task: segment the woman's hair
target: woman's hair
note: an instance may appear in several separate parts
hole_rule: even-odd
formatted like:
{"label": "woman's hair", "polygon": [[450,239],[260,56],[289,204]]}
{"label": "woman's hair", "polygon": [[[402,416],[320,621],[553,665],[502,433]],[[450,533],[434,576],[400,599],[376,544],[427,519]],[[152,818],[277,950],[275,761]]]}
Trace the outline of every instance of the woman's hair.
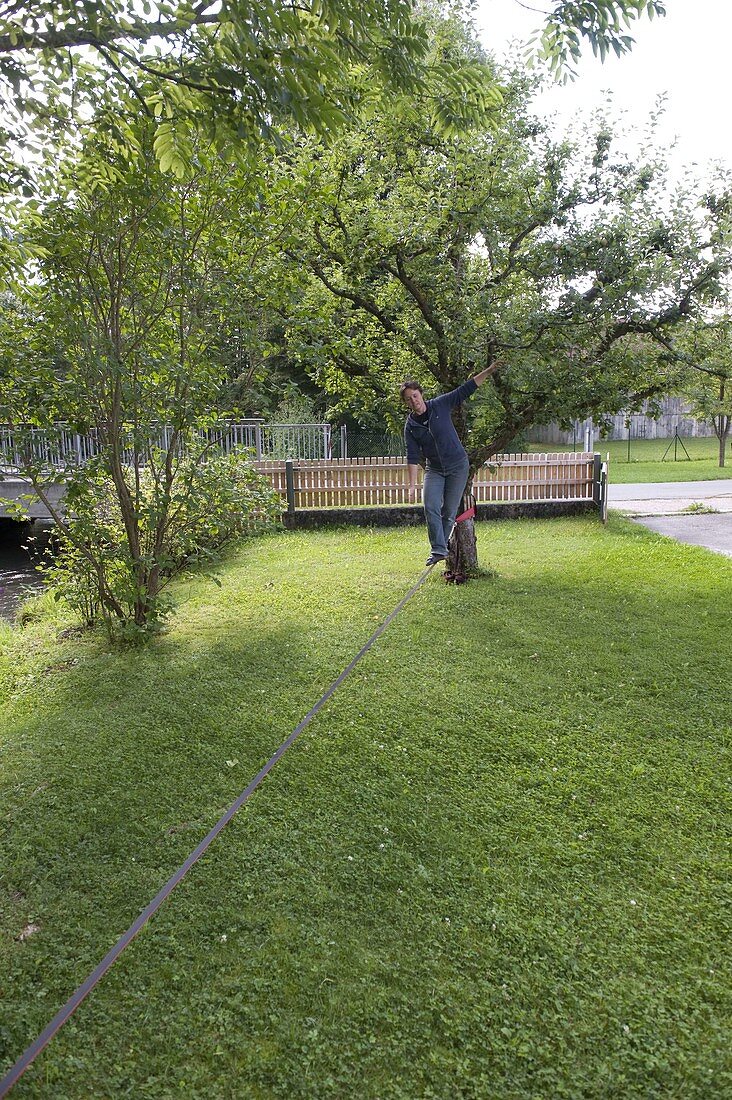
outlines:
{"label": "woman's hair", "polygon": [[401,385],[399,390],[400,398],[403,402],[405,392],[408,390],[415,390],[423,394],[423,388],[417,381],[411,380],[406,380]]}

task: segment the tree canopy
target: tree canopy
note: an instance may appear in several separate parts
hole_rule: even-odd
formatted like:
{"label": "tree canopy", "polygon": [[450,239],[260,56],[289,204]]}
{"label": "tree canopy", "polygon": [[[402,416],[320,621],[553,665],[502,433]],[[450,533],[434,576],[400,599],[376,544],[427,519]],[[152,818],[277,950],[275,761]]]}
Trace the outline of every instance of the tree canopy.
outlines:
{"label": "tree canopy", "polygon": [[[0,82],[8,110],[3,134],[1,183],[7,190],[20,186],[24,161],[14,152],[19,142],[32,145],[34,129],[45,140],[83,122],[105,103],[122,142],[126,139],[126,112],[141,111],[157,119],[156,153],[163,167],[182,175],[190,158],[190,134],[193,129],[219,147],[246,151],[263,141],[278,143],[293,125],[323,135],[353,119],[377,86],[426,95],[422,107],[449,129],[469,113],[474,117],[494,101],[481,73],[464,57],[460,66],[433,54],[427,67],[429,39],[426,17],[437,5],[406,0],[303,0],[299,2],[224,0],[58,0],[1,0],[0,5]],[[564,75],[586,41],[604,57],[611,48],[620,54],[633,43],[625,31],[634,17],[664,12],[660,0],[553,0],[537,44],[537,54]]]}
{"label": "tree canopy", "polygon": [[[668,192],[663,166],[658,159],[636,165],[614,152],[612,132],[604,127],[587,136],[584,149],[552,140],[526,107],[527,84],[518,78],[508,87],[495,131],[445,139],[416,116],[373,120],[350,132],[326,153],[304,143],[296,169],[310,178],[312,201],[287,250],[294,276],[305,270],[311,275],[295,309],[289,304],[291,347],[310,365],[321,385],[361,410],[392,401],[398,381],[408,375],[449,389],[498,358],[509,364],[487,386],[470,439],[474,464],[484,461],[532,424],[610,412],[636,403],[666,388],[665,335],[693,313],[696,303],[715,299],[722,291],[721,277],[731,264],[725,204]],[[637,354],[641,340],[658,349],[655,358]]]}
{"label": "tree canopy", "polygon": [[[104,106],[124,143],[130,114],[144,113],[157,120],[155,150],[163,169],[182,175],[190,159],[190,138],[193,131],[223,150],[246,152],[264,142],[276,145],[295,127],[324,136],[358,113],[362,99],[385,87],[414,92],[423,85],[427,37],[424,24],[415,14],[411,0],[308,0],[292,5],[275,0],[204,2],[161,0],[154,4],[120,0],[44,0],[32,4],[9,1],[0,5],[0,80],[15,111],[6,136],[32,142],[34,127],[46,137],[84,123],[93,108],[98,120]],[[468,68],[438,62],[429,74],[433,109],[445,111],[456,90],[479,112],[485,91]]]}

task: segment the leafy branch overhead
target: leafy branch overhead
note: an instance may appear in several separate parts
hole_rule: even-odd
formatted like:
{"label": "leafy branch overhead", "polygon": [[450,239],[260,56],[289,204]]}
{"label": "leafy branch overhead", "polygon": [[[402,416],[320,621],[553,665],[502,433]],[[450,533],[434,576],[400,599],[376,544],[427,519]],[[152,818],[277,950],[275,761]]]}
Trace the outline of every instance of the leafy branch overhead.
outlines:
{"label": "leafy branch overhead", "polygon": [[[46,139],[88,117],[89,109],[107,104],[110,125],[126,141],[125,121],[131,108],[159,119],[158,157],[165,168],[182,177],[190,163],[192,129],[221,149],[250,150],[263,142],[278,144],[295,128],[324,136],[354,119],[379,93],[423,95],[422,108],[445,133],[452,134],[486,117],[500,97],[495,84],[471,58],[429,57],[429,38],[422,5],[411,0],[309,0],[285,4],[277,0],[157,1],[141,0],[0,0],[0,84],[14,110],[0,139],[32,142],[34,126]],[[643,13],[663,13],[659,0],[563,0],[548,14],[539,52],[561,73],[577,57],[582,37],[601,53],[628,48],[629,40],[619,32],[623,22]],[[18,182],[18,169],[6,149],[2,174],[6,190]]]}
{"label": "leafy branch overhead", "polygon": [[650,19],[665,15],[665,4],[659,0],[556,0],[553,9],[547,15],[543,29],[534,36],[532,46],[536,58],[547,63],[557,77],[566,80],[577,75],[572,66],[579,62],[584,42],[589,43],[595,56],[604,61],[611,51],[619,57],[631,49],[634,41],[629,32],[633,21],[645,15]]}
{"label": "leafy branch overhead", "polygon": [[[293,127],[323,135],[345,124],[380,89],[414,92],[425,85],[426,31],[409,0],[320,0],[284,5],[277,0],[259,0],[254,4],[233,0],[223,3],[158,3],[58,0],[29,4],[7,1],[0,5],[0,75],[15,106],[18,134],[30,121],[45,127],[78,121],[91,103],[95,108],[133,97],[126,110],[144,111],[160,120],[159,159],[181,176],[189,158],[178,134],[189,136],[192,127],[220,148],[250,150],[263,142],[278,144]],[[447,112],[447,97],[460,100],[462,111],[474,119],[494,101],[495,90],[481,87],[474,68],[459,69],[445,58],[436,67],[431,89],[442,88],[434,112]]]}

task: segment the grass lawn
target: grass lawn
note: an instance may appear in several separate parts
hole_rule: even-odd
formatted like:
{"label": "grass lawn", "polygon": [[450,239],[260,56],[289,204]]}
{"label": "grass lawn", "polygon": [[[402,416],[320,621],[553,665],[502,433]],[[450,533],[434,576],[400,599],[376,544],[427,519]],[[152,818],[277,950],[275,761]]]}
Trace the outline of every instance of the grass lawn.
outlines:
{"label": "grass lawn", "polygon": [[[721,469],[718,464],[718,440],[714,437],[694,437],[682,439],[691,460],[687,460],[681,445],[677,445],[676,452],[678,460],[674,461],[674,442],[667,439],[631,440],[630,463],[628,459],[628,441],[597,440],[593,448],[604,457],[610,453],[610,480],[615,484],[712,480],[732,477],[732,450],[727,449],[727,465]],[[530,444],[530,451],[572,451],[572,446],[549,444]],[[671,445],[665,461],[663,455]]]}
{"label": "grass lawn", "polygon": [[[12,1097],[371,1098],[509,1100],[732,1097],[729,757],[732,650],[728,613],[732,563],[703,550],[673,543],[616,517],[604,530],[594,518],[479,525],[480,555],[498,576],[454,589],[433,574],[276,769],[16,1087]],[[220,567],[221,588],[200,577],[177,588],[179,611],[169,633],[144,650],[110,652],[99,637],[56,637],[62,622],[52,612],[19,630],[0,629],[0,1067],[6,1070],[208,830],[419,575],[425,549],[423,529],[282,534],[243,546]]]}

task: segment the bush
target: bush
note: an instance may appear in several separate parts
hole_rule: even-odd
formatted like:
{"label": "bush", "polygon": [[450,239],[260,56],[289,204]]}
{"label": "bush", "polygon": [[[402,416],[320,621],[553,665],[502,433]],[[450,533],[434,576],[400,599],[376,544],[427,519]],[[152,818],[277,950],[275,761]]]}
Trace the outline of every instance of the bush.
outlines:
{"label": "bush", "polygon": [[103,618],[110,627],[115,623],[127,632],[136,618],[142,592],[146,606],[145,622],[136,626],[146,630],[159,624],[171,608],[163,592],[172,577],[192,565],[211,562],[224,545],[237,536],[258,534],[278,524],[282,508],[280,497],[252,465],[248,451],[212,455],[200,445],[178,460],[169,491],[154,462],[137,474],[132,467],[125,474],[137,505],[133,525],[124,522],[117,490],[100,463],[92,463],[77,473],[69,483],[66,499],[69,516],[67,528],[59,533],[59,551],[46,568],[46,576],[58,599],[63,599],[89,624]]}

